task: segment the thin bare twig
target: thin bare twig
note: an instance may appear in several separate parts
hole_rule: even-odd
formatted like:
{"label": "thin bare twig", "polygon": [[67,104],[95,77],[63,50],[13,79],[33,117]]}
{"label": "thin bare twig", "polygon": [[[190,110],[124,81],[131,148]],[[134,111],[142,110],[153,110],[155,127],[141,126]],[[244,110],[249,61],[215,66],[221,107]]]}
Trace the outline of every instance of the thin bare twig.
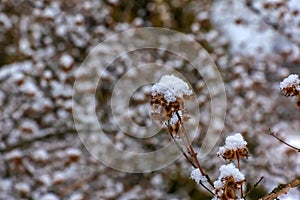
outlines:
{"label": "thin bare twig", "polygon": [[57,137],[61,137],[65,135],[77,133],[75,129],[68,129],[57,131],[55,129],[51,128],[48,129],[43,131],[46,133],[39,135],[35,136],[29,139],[25,139],[17,142],[18,143],[11,144],[0,148],[0,153],[4,153],[18,148],[24,148],[29,146],[35,142]]}
{"label": "thin bare twig", "polygon": [[214,196],[215,194],[207,187],[201,182],[203,181],[201,181],[199,182],[202,187],[203,187],[210,193]]}
{"label": "thin bare twig", "polygon": [[85,178],[79,179],[79,180],[74,182],[70,185],[61,189],[58,193],[60,197],[64,197],[68,195],[72,192],[81,187],[82,187],[82,185],[86,184],[96,179],[101,174],[100,170],[99,172],[96,172]]}
{"label": "thin bare twig", "polygon": [[185,144],[188,151],[188,152],[194,160],[196,164],[197,168],[198,168],[202,175],[203,176],[205,176],[209,184],[214,188],[213,183],[209,176],[204,171],[197,157],[197,152],[196,154],[193,148],[193,146],[192,146],[187,134],[186,133],[184,125],[182,121],[181,117],[177,111],[176,114],[178,118],[181,125],[184,136],[185,137],[182,139],[186,139],[186,143]]}
{"label": "thin bare twig", "polygon": [[[239,155],[235,150],[236,157],[237,155],[238,169],[241,170],[240,164],[240,160]],[[241,197],[243,197],[244,196],[243,191],[243,185],[241,185],[240,190]]]}
{"label": "thin bare twig", "polygon": [[252,188],[242,197],[244,198],[248,196],[260,183],[264,178],[265,177],[261,177],[254,185],[253,188]]}
{"label": "thin bare twig", "polygon": [[300,152],[300,148],[298,148],[294,146],[291,145],[282,139],[275,135],[275,133],[271,131],[271,128],[270,131],[270,135],[272,136],[282,143],[299,152]]}
{"label": "thin bare twig", "polygon": [[296,178],[290,182],[286,184],[281,184],[277,187],[270,193],[264,197],[260,198],[259,200],[271,200],[276,199],[281,195],[288,193],[290,189],[300,186],[300,177],[299,177],[297,178]]}
{"label": "thin bare twig", "polygon": [[169,132],[169,133],[171,136],[171,137],[176,145],[180,151],[184,156],[189,163],[195,168],[197,168],[197,167],[190,159],[179,144],[178,144],[171,131],[170,132],[171,128],[170,130],[170,125],[167,125]]}

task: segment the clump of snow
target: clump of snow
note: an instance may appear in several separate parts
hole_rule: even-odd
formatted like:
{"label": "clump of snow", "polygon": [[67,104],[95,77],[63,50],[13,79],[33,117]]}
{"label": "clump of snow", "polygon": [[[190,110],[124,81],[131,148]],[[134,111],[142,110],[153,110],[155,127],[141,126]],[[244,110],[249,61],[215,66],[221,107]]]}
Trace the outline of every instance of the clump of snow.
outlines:
{"label": "clump of snow", "polygon": [[222,188],[223,186],[223,182],[220,180],[216,180],[214,183],[214,188]]}
{"label": "clump of snow", "polygon": [[38,96],[40,95],[39,89],[38,88],[35,83],[34,83],[31,81],[26,81],[25,83],[21,85],[20,90],[22,92],[27,95],[31,97]]}
{"label": "clump of snow", "polygon": [[204,182],[207,181],[207,178],[201,174],[200,170],[197,168],[193,170],[192,171],[190,175],[190,178],[194,180],[195,182],[199,184],[200,182]]}
{"label": "clump of snow", "polygon": [[22,132],[31,133],[37,133],[39,128],[37,123],[35,121],[31,120],[23,120],[25,121],[21,122],[20,129]]}
{"label": "clump of snow", "polygon": [[214,183],[215,188],[222,188],[224,185],[222,181],[224,179],[232,176],[234,178],[235,182],[241,182],[245,180],[245,176],[240,172],[238,168],[235,167],[233,163],[229,163],[231,164],[223,165],[221,166],[219,170],[220,170],[220,175],[217,181],[214,182]]}
{"label": "clump of snow", "polygon": [[[171,119],[169,120],[169,124],[172,125],[176,124],[179,120],[178,116],[176,112],[175,111],[172,115]],[[182,116],[182,111],[180,110],[179,109],[178,113],[181,118]]]}
{"label": "clump of snow", "polygon": [[158,174],[157,174],[151,178],[151,184],[154,186],[161,186],[163,183],[163,179],[162,175]]}
{"label": "clump of snow", "polygon": [[31,189],[30,188],[29,184],[24,182],[20,182],[15,185],[15,189],[19,192],[23,194],[27,194],[25,195],[29,194]]}
{"label": "clump of snow", "polygon": [[42,149],[38,149],[38,150],[34,152],[32,156],[35,161],[45,161],[49,159],[49,155],[46,150]]}
{"label": "clump of snow", "polygon": [[81,154],[80,150],[72,148],[71,149],[67,149],[66,152],[67,155],[73,158],[79,158]]}
{"label": "clump of snow", "polygon": [[23,80],[24,80],[25,77],[23,73],[21,72],[16,72],[16,73],[11,76],[13,77],[11,77],[13,81],[17,83]]}
{"label": "clump of snow", "polygon": [[84,199],[84,198],[83,194],[79,193],[74,193],[76,194],[72,194],[69,199],[70,200],[79,200]]}
{"label": "clump of snow", "polygon": [[[265,19],[278,21],[280,19],[269,16],[276,11],[269,12],[265,12],[267,9],[262,8],[265,1],[253,1],[254,10],[255,9],[259,10],[260,14],[252,11],[247,4],[242,1],[214,1],[212,8],[212,20],[224,33],[227,39],[231,42],[230,48],[231,52],[246,55],[253,55],[259,58],[261,58],[266,55],[270,55],[274,54],[274,49],[282,51],[286,48],[294,48],[295,45],[291,43],[270,27],[266,26]],[[288,12],[285,13],[282,24],[291,23],[291,19],[288,23]],[[289,28],[292,31],[290,27],[297,27],[295,26],[284,27],[286,32]],[[276,9],[278,14],[279,16],[279,9]],[[232,12],[228,12],[229,8]],[[294,7],[290,7],[292,10]]]}
{"label": "clump of snow", "polygon": [[59,200],[58,196],[54,194],[50,193],[44,195],[39,199],[44,200]]}
{"label": "clump of snow", "polygon": [[66,178],[64,173],[62,172],[55,172],[53,178],[53,183],[55,183],[56,184],[65,182]]}
{"label": "clump of snow", "polygon": [[300,91],[300,80],[298,75],[296,74],[292,74],[290,75],[281,82],[280,83],[280,89],[282,90],[288,87],[299,86],[295,88],[299,91]]}
{"label": "clump of snow", "polygon": [[39,176],[38,179],[39,183],[44,184],[42,185],[50,186],[52,182],[50,176],[47,174],[43,174]]}
{"label": "clump of snow", "polygon": [[224,153],[224,151],[228,150],[235,150],[239,149],[244,148],[246,147],[247,143],[244,139],[242,135],[240,133],[236,133],[236,134],[227,137],[225,143],[225,145],[219,148],[219,150],[217,154],[220,155]]}
{"label": "clump of snow", "polygon": [[23,155],[21,151],[19,150],[14,150],[12,151],[7,154],[6,155],[6,159],[10,160],[13,159],[17,159],[22,158]]}
{"label": "clump of snow", "polygon": [[159,95],[163,95],[165,99],[168,103],[176,101],[176,98],[183,98],[183,96],[188,96],[192,95],[192,91],[189,88],[188,84],[179,78],[173,75],[166,75],[162,77],[159,82],[154,84],[151,89],[152,93],[152,96]]}
{"label": "clump of snow", "polygon": [[59,61],[60,65],[61,65],[66,68],[69,68],[74,62],[74,61],[73,57],[69,56],[71,55],[65,54],[61,56]]}

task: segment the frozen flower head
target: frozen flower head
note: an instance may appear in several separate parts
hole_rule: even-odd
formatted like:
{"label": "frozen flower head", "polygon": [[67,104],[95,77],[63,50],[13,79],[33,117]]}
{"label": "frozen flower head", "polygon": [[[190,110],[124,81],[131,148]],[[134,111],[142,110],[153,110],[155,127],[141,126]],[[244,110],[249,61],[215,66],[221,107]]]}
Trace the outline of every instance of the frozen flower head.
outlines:
{"label": "frozen flower head", "polygon": [[181,99],[185,96],[191,96],[192,92],[189,88],[188,84],[179,78],[173,75],[166,75],[162,77],[161,78],[159,82],[154,84],[151,89],[152,95],[153,96],[162,96],[167,103],[175,102],[177,99]]}
{"label": "frozen flower head", "polygon": [[218,156],[222,156],[224,159],[232,161],[238,158],[248,158],[248,151],[247,146],[246,148],[247,143],[239,132],[235,134],[227,137],[225,143],[225,145],[219,148],[219,150],[217,153]]}
{"label": "frozen flower head", "polygon": [[222,165],[219,170],[220,170],[220,175],[218,179],[214,182],[215,192],[218,198],[223,199],[236,199],[235,191],[240,188],[245,180],[245,178],[243,174],[234,166],[235,165],[231,163],[227,165]]}
{"label": "frozen flower head", "polygon": [[152,114],[152,118],[161,122],[168,125],[168,127],[172,133],[176,134],[180,126],[180,121],[184,121],[188,119],[185,108],[185,100],[192,96],[193,92],[189,88],[188,84],[179,78],[173,75],[166,75],[161,78],[159,82],[154,84],[151,89],[151,98]]}
{"label": "frozen flower head", "polygon": [[286,97],[287,96],[295,96],[299,94],[300,90],[300,81],[299,76],[295,74],[291,74],[281,82],[280,83],[280,89]]}

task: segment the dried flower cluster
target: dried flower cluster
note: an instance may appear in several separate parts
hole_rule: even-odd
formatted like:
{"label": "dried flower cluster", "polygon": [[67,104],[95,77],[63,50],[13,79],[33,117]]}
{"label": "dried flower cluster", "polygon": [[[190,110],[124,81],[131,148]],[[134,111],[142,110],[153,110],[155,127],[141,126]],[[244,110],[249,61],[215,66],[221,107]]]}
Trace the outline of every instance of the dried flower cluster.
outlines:
{"label": "dried flower cluster", "polygon": [[[0,199],[36,199],[40,200],[59,199],[77,200],[90,199],[201,199],[204,191],[191,184],[181,185],[185,176],[186,162],[182,159],[162,170],[151,173],[139,174],[126,174],[97,163],[84,148],[78,139],[72,116],[72,88],[77,70],[91,50],[102,41],[118,33],[132,28],[153,26],[168,28],[185,33],[203,46],[217,65],[226,85],[227,109],[226,123],[223,131],[227,133],[236,130],[246,134],[253,158],[244,173],[249,186],[257,181],[254,177],[264,176],[267,184],[258,185],[261,192],[271,191],[278,181],[287,182],[300,174],[300,164],[299,153],[274,139],[266,139],[266,124],[276,133],[289,133],[279,137],[299,148],[299,111],[278,92],[278,80],[282,80],[292,73],[299,74],[300,52],[300,7],[299,0],[206,1],[192,0],[153,1],[87,0],[42,0],[38,1],[18,0],[2,0],[0,4],[0,133]],[[201,133],[205,133],[210,123],[210,93],[206,89],[203,79],[186,60],[167,51],[169,47],[163,43],[160,50],[139,50],[126,54],[117,46],[112,45],[104,48],[105,52],[122,52],[121,57],[106,70],[97,89],[97,114],[105,132],[112,141],[119,149],[147,152],[160,148],[170,141],[166,133],[144,140],[137,140],[120,131],[111,114],[110,95],[117,80],[134,67],[150,63],[157,63],[177,70],[189,80],[200,108],[199,125]],[[148,114],[150,86],[139,88],[134,94],[129,111],[134,122],[144,126],[152,123]],[[217,156],[213,156],[206,162],[201,163],[213,177],[217,177],[220,160]],[[94,63],[97,68],[104,62],[110,63],[112,58],[99,55]],[[285,199],[299,199],[300,190],[295,189],[284,195]],[[129,130],[144,136],[150,130],[133,127]],[[247,200],[256,200],[260,197],[258,193],[254,192],[247,196]],[[158,79],[162,76],[160,69],[149,72]],[[201,138],[192,144],[198,149],[201,144]],[[174,118],[170,123],[178,122],[178,114],[167,118]],[[187,116],[186,112],[177,111],[180,117]],[[155,36],[157,40],[164,42],[166,38]],[[203,177],[200,170],[196,170],[196,175]],[[172,182],[168,177],[173,173],[179,174],[172,177]],[[86,115],[82,115],[82,120],[87,120]],[[96,144],[99,149],[104,147]],[[223,134],[220,139],[226,139]]]}
{"label": "dried flower cluster", "polygon": [[244,139],[240,133],[236,133],[235,135],[227,137],[225,143],[225,145],[219,148],[219,150],[217,153],[218,156],[222,156],[223,158],[227,160],[232,161],[236,160],[238,158],[248,158],[248,150],[246,146],[247,142]]}
{"label": "dried flower cluster", "polygon": [[280,83],[280,89],[284,95],[289,97],[290,96],[296,96],[296,104],[300,109],[300,80],[298,75],[296,74],[291,74],[281,82]]}
{"label": "dried flower cluster", "polygon": [[287,96],[297,96],[300,92],[300,80],[298,75],[296,74],[291,74],[281,82],[280,83],[280,89],[286,97]]}
{"label": "dried flower cluster", "polygon": [[235,167],[234,164],[230,163],[231,164],[221,166],[219,170],[220,170],[220,175],[218,179],[214,182],[215,192],[217,198],[214,199],[217,199],[222,200],[237,199],[236,194],[236,190],[241,189],[243,182],[244,184],[245,179],[244,175],[240,172],[240,170]]}
{"label": "dried flower cluster", "polygon": [[178,132],[181,125],[180,121],[184,121],[188,120],[188,116],[185,107],[186,100],[191,97],[192,93],[187,84],[183,81],[177,77],[173,75],[166,75],[161,78],[159,82],[154,84],[151,89],[152,93],[151,99],[152,113],[152,118],[161,122],[167,125],[169,129],[172,134],[178,136]]}
{"label": "dried flower cluster", "polygon": [[[220,175],[217,181],[214,182],[215,193],[217,198],[216,199],[222,200],[237,199],[237,193],[241,193],[239,195],[240,198],[244,198],[243,190],[242,186],[245,181],[245,177],[240,171],[240,158],[248,158],[248,150],[246,146],[247,144],[243,137],[239,132],[235,134],[227,137],[225,141],[225,145],[219,148],[219,150],[217,153],[218,156],[222,156],[226,160],[230,161],[229,165],[224,165],[220,167]],[[237,159],[237,167],[233,164]]]}
{"label": "dried flower cluster", "polygon": [[[186,144],[185,142],[187,152],[192,158],[188,157],[186,153],[181,149],[180,149],[187,160],[195,169],[191,170],[190,178],[202,186],[213,194],[208,187],[203,184],[208,183],[210,188],[214,190],[214,199],[222,200],[237,199],[238,197],[243,198],[243,190],[242,186],[245,181],[245,177],[240,171],[240,158],[248,158],[248,154],[247,143],[239,132],[226,138],[225,145],[219,149],[217,155],[223,157],[223,158],[232,162],[237,160],[238,164],[238,168],[232,163],[220,167],[220,177],[214,182],[212,182],[209,176],[203,170],[191,144]],[[191,96],[192,92],[189,89],[187,83],[178,78],[173,75],[165,75],[160,80],[160,81],[152,86],[152,94],[151,103],[153,111],[153,118],[162,122],[168,126],[169,135],[177,135],[178,129],[182,130],[179,136],[184,142],[188,141],[188,136],[183,127],[184,122],[181,119],[185,110],[185,96]],[[237,191],[241,191],[239,195],[237,195]],[[177,141],[172,137],[175,143]]]}

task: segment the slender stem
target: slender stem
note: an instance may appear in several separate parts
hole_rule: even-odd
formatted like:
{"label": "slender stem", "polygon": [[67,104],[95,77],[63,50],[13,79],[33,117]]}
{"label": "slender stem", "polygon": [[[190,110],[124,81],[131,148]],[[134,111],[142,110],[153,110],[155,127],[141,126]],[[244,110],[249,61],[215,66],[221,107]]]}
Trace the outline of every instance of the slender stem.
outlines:
{"label": "slender stem", "polygon": [[298,148],[294,146],[291,145],[282,139],[275,135],[275,133],[270,130],[270,135],[272,136],[282,143],[299,152],[300,152],[300,148]]}
{"label": "slender stem", "polygon": [[195,168],[197,168],[197,167],[190,159],[179,144],[178,144],[171,131],[170,130],[170,126],[168,125],[169,132],[171,136],[171,137],[176,145],[180,151],[184,156],[189,163]]}
{"label": "slender stem", "polygon": [[210,193],[214,196],[216,195],[207,187],[200,181],[201,182],[199,182],[201,186],[202,186]]}
{"label": "slender stem", "polygon": [[240,160],[239,155],[236,150],[235,153],[237,158],[238,166],[239,171],[241,169],[240,164]]}
{"label": "slender stem", "polygon": [[[238,151],[235,151],[237,158],[238,165],[238,169],[241,170],[240,164],[240,160],[239,155],[237,152]],[[242,198],[243,196],[243,185],[241,185],[240,192]]]}
{"label": "slender stem", "polygon": [[[211,182],[208,176],[209,175],[203,174],[203,171],[200,164],[198,160],[196,160],[196,166],[192,161],[187,155],[182,148],[177,142],[173,134],[172,135],[171,127],[169,123],[164,124],[166,125],[169,131],[169,133],[174,142],[178,148],[184,156],[189,163],[195,168],[199,168],[199,169],[203,176],[205,176],[211,185],[210,181]],[[214,195],[214,193],[200,181],[200,185],[210,193],[213,195]],[[184,145],[187,147],[186,141],[184,141]],[[191,152],[189,151],[191,150],[187,149],[189,153]],[[184,135],[186,136],[185,132],[184,130]],[[187,140],[189,139],[187,138],[186,138]],[[193,149],[192,151],[194,152]],[[179,119],[181,119],[180,117]],[[197,163],[198,161],[198,165]],[[199,167],[200,165],[200,169]],[[181,123],[181,120],[180,121]]]}
{"label": "slender stem", "polygon": [[261,177],[254,185],[253,188],[252,188],[241,198],[244,198],[248,196],[260,183],[264,178],[265,177]]}
{"label": "slender stem", "polygon": [[187,134],[186,133],[184,125],[181,119],[181,117],[178,112],[177,110],[176,113],[176,114],[178,118],[181,125],[184,137],[183,140],[186,140],[184,143],[188,151],[188,152],[194,160],[196,165],[200,172],[201,172],[202,176],[205,176],[209,184],[213,187],[213,183],[209,176],[204,171],[197,157],[197,152],[196,154],[192,146]]}

